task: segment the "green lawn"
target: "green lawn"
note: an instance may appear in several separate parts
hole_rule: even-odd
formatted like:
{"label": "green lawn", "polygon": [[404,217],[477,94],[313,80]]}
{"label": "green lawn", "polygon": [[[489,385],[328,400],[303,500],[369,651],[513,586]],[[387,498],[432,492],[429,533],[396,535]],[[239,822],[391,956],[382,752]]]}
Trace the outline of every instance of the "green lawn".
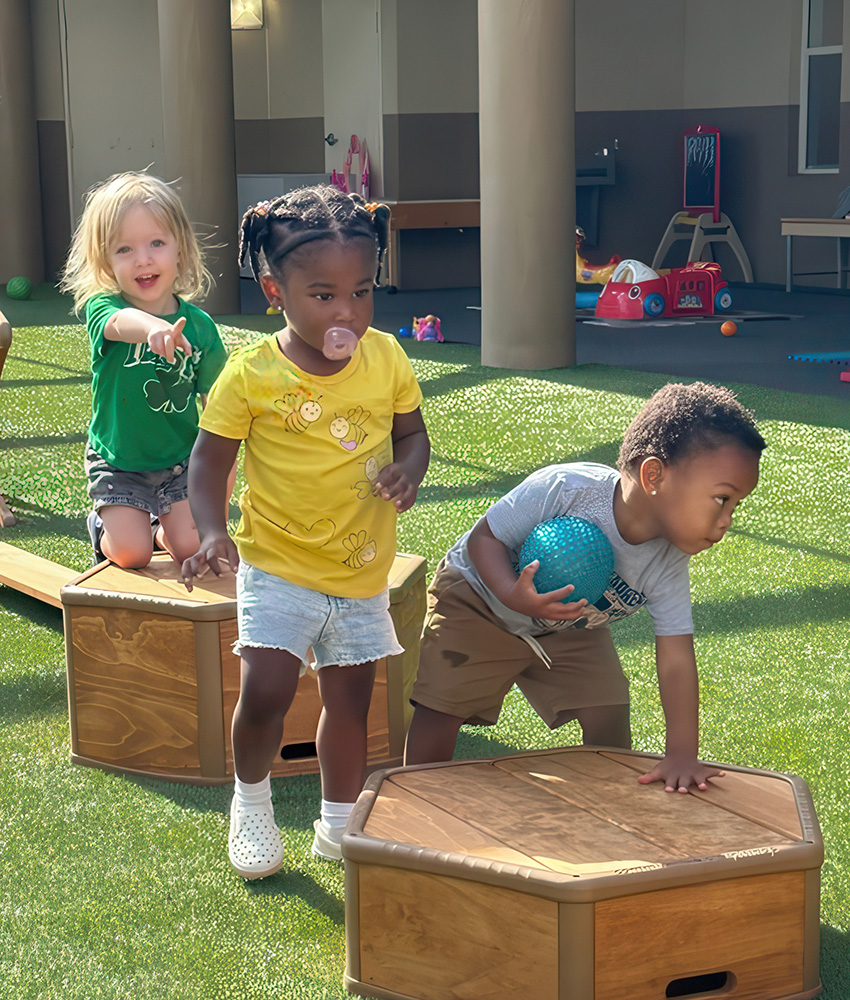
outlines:
{"label": "green lawn", "polygon": [[[232,875],[226,855],[228,788],[196,788],[128,778],[70,765],[62,626],[59,612],[0,586],[0,997],[18,1000],[177,1000],[343,998],[344,918],[342,870],[308,853],[320,794],[316,776],[275,781],[276,811],[288,847],[282,873],[253,885]],[[705,758],[799,774],[811,787],[826,843],[822,899],[822,972],[825,1000],[850,997],[850,810],[846,769],[850,729],[850,665],[847,620],[850,603],[850,402],[744,386],[737,386],[741,400],[755,410],[768,443],[758,490],[744,502],[724,543],[692,561],[692,585],[702,685],[702,753]],[[412,343],[408,348],[426,397],[423,407],[435,453],[416,506],[400,519],[400,548],[427,556],[430,567],[491,502],[535,468],[554,461],[589,459],[613,464],[622,432],[642,402],[669,378],[600,365],[532,374],[481,368],[475,347]],[[82,455],[91,400],[86,339],[81,326],[18,328],[0,388],[0,485],[21,519],[0,538],[83,571],[89,565]],[[663,739],[649,618],[639,613],[613,629],[632,687],[635,747],[659,752]],[[576,724],[549,733],[514,691],[496,728],[464,730],[459,753],[467,757],[581,742]],[[255,335],[224,328],[228,347]]]}

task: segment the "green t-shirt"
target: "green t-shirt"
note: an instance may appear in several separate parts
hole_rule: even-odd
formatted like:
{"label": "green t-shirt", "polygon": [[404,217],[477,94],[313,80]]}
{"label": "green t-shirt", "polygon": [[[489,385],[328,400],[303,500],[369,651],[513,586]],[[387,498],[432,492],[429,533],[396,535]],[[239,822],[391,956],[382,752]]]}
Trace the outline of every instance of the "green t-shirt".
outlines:
{"label": "green t-shirt", "polygon": [[208,392],[225,364],[226,353],[214,321],[198,307],[179,299],[178,311],[162,318],[172,323],[185,316],[186,322],[183,332],[193,349],[189,356],[177,350],[173,364],[153,353],[145,343],[137,344],[108,340],[103,335],[107,321],[116,311],[132,307],[119,295],[103,294],[92,297],[86,304],[86,323],[90,340],[92,374],[92,418],[89,430],[89,442],[93,450],[117,468],[130,471],[146,471],[163,469],[187,459],[198,433],[198,409],[195,395]]}

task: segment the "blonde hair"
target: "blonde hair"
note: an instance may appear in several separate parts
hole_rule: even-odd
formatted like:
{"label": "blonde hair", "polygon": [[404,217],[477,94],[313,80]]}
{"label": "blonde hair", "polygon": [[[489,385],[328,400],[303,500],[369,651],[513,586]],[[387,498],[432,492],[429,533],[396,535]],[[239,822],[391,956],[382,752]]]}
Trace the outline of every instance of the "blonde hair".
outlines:
{"label": "blonde hair", "polygon": [[86,301],[94,295],[102,293],[118,294],[120,290],[108,261],[109,249],[128,209],[141,204],[150,211],[159,223],[171,232],[178,244],[178,264],[174,292],[187,300],[206,295],[212,283],[212,276],[204,263],[202,249],[180,199],[170,184],[144,172],[124,172],[113,176],[91,188],[85,195],[83,211],[72,239],[67,259],[61,276],[60,289],[73,295],[75,312],[79,312]]}

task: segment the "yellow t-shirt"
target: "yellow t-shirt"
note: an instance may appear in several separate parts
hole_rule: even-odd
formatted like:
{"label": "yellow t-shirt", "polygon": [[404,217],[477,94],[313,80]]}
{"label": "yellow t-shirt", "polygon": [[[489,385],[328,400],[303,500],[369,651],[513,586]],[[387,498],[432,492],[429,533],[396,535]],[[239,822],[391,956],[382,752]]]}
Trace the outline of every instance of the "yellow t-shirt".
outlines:
{"label": "yellow t-shirt", "polygon": [[369,327],[345,369],[332,376],[317,376],[303,371],[285,357],[274,334],[232,354],[211,391],[199,424],[203,430],[228,438],[245,440],[245,487],[239,499],[242,515],[235,538],[241,558],[265,571],[304,587],[334,596],[360,598],[373,596],[385,588],[396,549],[396,512],[393,504],[371,494],[371,485],[380,469],[392,461],[392,430],[394,414],[414,411],[423,399],[408,358],[394,337]]}

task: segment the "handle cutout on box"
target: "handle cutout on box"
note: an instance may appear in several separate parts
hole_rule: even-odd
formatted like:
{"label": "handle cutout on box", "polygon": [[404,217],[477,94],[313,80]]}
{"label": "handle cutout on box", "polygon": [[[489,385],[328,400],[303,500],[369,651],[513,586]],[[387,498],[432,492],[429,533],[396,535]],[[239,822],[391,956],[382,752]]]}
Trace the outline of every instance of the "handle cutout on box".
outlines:
{"label": "handle cutout on box", "polygon": [[730,993],[738,983],[732,971],[720,971],[675,979],[668,984],[665,994],[665,998],[681,998],[681,1000],[692,1000],[696,998],[718,996]]}
{"label": "handle cutout on box", "polygon": [[297,760],[317,757],[317,749],[315,741],[307,741],[309,742],[293,743],[284,745],[280,751],[280,755],[283,760]]}

